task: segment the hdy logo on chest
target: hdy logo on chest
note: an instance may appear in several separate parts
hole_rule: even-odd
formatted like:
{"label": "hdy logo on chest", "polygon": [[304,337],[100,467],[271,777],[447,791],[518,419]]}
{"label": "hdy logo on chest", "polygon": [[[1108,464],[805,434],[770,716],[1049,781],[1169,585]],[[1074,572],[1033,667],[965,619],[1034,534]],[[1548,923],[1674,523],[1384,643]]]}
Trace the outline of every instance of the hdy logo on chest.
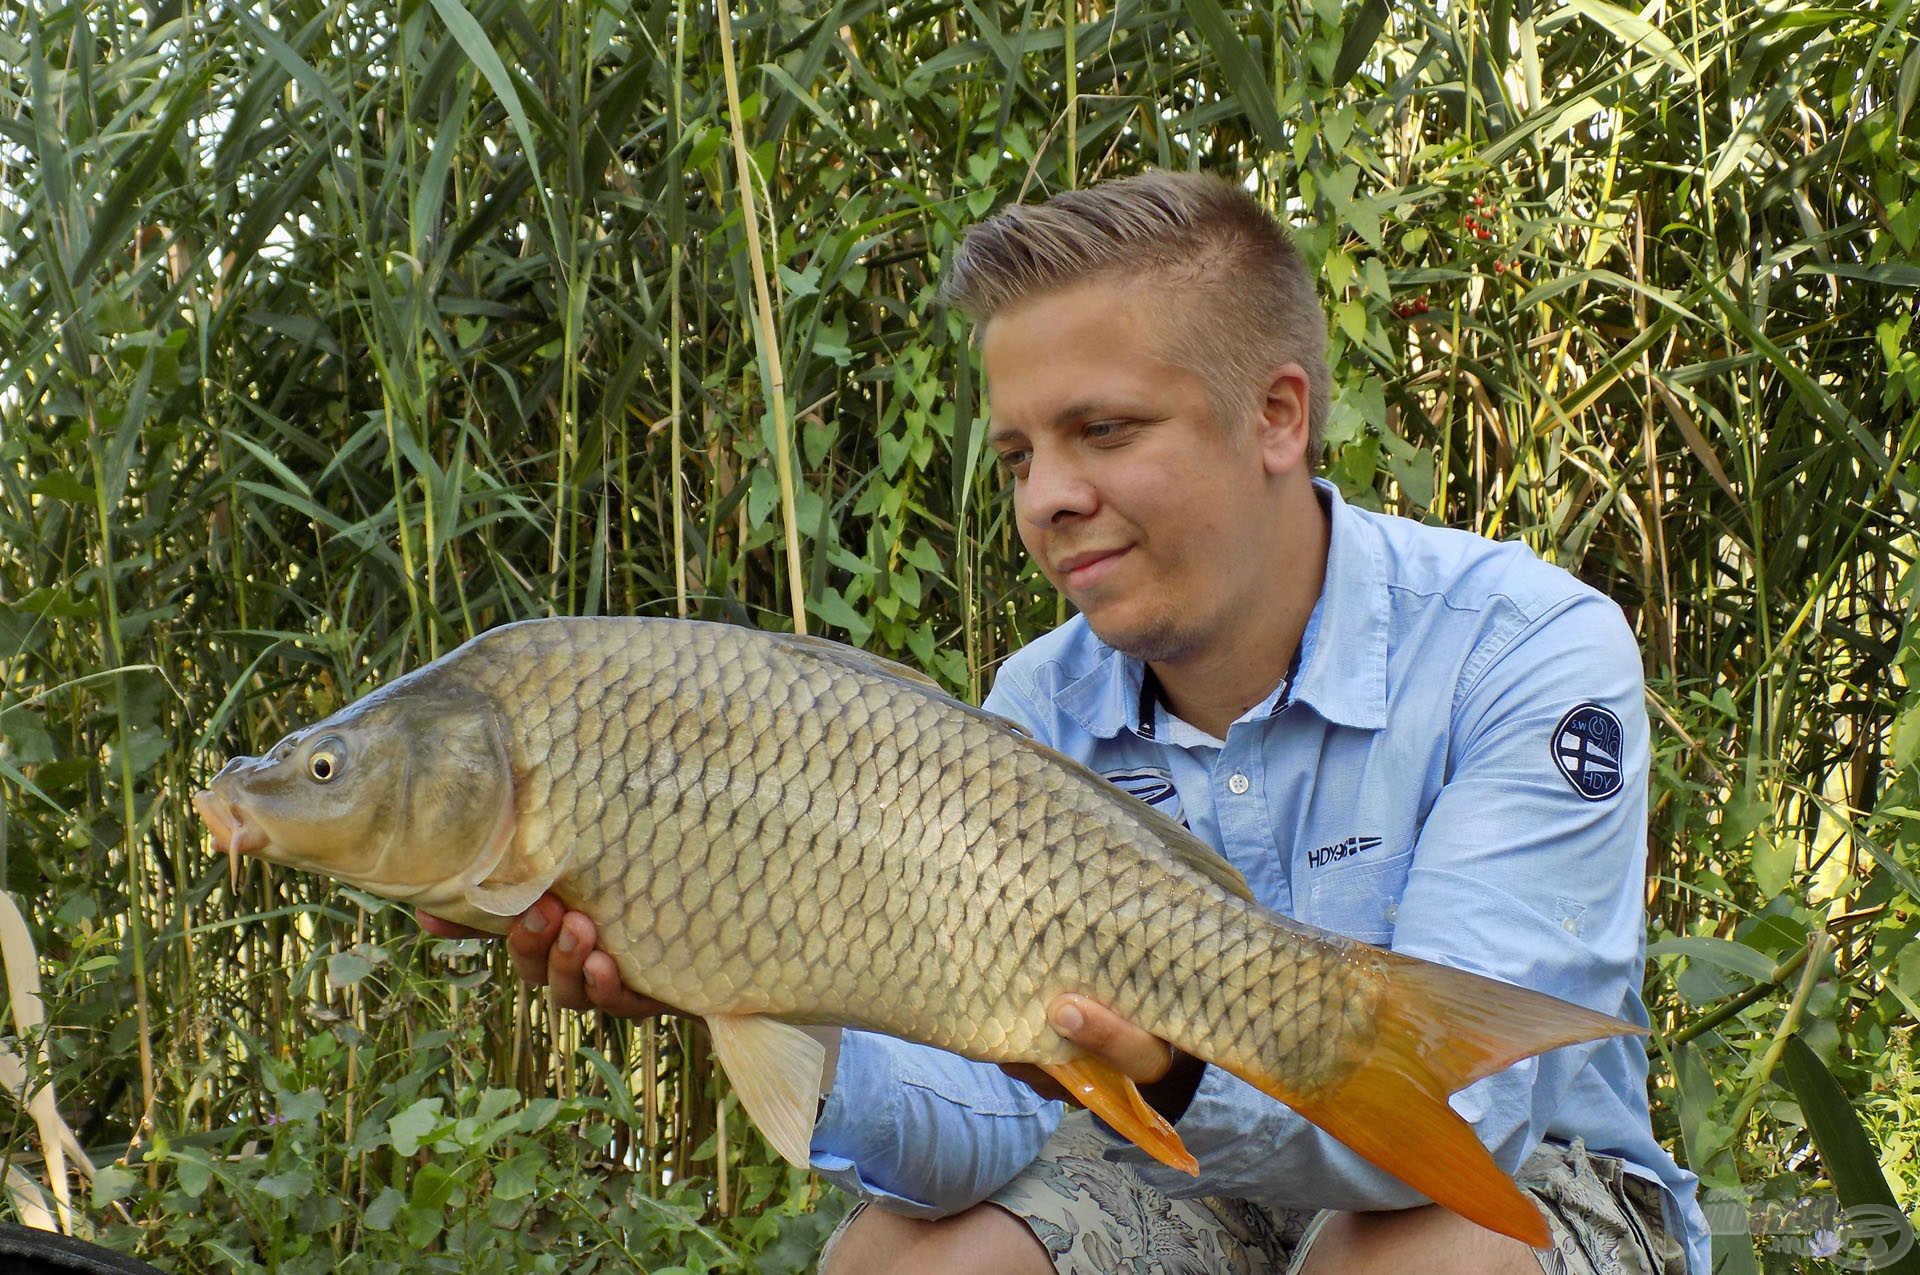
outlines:
{"label": "hdy logo on chest", "polygon": [[1307,858],[1308,868],[1316,868],[1355,856],[1375,848],[1382,844],[1383,837],[1375,836],[1350,836],[1344,840],[1320,847],[1309,852]]}

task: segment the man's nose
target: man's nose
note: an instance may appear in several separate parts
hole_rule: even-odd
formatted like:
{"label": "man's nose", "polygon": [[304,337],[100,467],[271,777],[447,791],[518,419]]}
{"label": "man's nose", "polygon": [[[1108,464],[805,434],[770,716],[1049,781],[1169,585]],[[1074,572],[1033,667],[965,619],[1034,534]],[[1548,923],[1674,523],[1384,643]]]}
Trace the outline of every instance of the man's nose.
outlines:
{"label": "man's nose", "polygon": [[1030,458],[1027,472],[1018,489],[1020,515],[1036,526],[1047,526],[1074,516],[1083,516],[1092,513],[1097,503],[1097,493],[1085,473],[1066,456],[1036,452]]}

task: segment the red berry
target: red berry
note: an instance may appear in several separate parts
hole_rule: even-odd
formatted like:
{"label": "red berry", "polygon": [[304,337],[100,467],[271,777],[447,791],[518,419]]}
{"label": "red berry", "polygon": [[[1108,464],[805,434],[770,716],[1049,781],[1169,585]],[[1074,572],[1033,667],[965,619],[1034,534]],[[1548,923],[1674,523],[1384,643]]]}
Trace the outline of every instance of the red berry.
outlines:
{"label": "red berry", "polygon": [[1426,313],[1429,308],[1429,303],[1425,297],[1420,297],[1414,304],[1414,309],[1416,313]]}

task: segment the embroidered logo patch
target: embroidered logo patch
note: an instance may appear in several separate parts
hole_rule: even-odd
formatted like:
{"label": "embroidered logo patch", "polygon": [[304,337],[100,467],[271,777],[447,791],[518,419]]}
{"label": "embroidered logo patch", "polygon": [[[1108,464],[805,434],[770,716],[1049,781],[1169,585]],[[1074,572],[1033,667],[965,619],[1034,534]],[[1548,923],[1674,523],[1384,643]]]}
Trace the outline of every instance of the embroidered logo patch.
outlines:
{"label": "embroidered logo patch", "polygon": [[1310,868],[1317,868],[1370,850],[1382,844],[1382,838],[1377,836],[1350,836],[1343,841],[1320,847],[1308,853],[1307,860]]}
{"label": "embroidered logo patch", "polygon": [[1623,730],[1619,718],[1608,708],[1589,702],[1576,706],[1563,716],[1554,732],[1552,748],[1555,763],[1576,792],[1587,801],[1600,801],[1617,793],[1623,785]]}
{"label": "embroidered logo patch", "polygon": [[1109,782],[1132,796],[1166,812],[1169,806],[1177,808],[1179,803],[1170,772],[1155,768],[1142,768],[1114,772],[1103,775]]}

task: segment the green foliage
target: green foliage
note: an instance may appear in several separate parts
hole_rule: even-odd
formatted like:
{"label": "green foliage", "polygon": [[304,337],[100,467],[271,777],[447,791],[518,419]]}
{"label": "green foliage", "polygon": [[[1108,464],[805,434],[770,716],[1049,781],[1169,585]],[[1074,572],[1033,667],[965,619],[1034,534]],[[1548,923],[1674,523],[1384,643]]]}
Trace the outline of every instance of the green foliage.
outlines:
{"label": "green foliage", "polygon": [[[727,118],[714,13],[684,4],[298,0],[264,11],[14,5],[0,29],[0,877],[29,910],[48,976],[50,1077],[84,1141],[106,1161],[86,1210],[115,1242],[188,1270],[325,1261],[507,1262],[502,1216],[574,1264],[803,1269],[831,1213],[736,1120],[728,1138],[705,1049],[678,1030],[551,1018],[513,989],[500,956],[419,942],[411,920],[371,901],[256,869],[230,889],[184,801],[228,751],[249,751],[496,622],[540,614],[673,613],[788,627],[784,523],[793,523],[810,623],[981,695],[1004,654],[1059,620],[1061,605],[1022,557],[983,446],[982,390],[963,327],[929,300],[959,232],[994,207],[1153,164],[1230,172],[1293,220],[1327,302],[1336,384],[1325,469],[1355,501],[1526,542],[1619,599],[1646,647],[1657,736],[1651,833],[1654,1075],[1659,1131],[1727,1198],[1795,1199],[1831,1173],[1781,1065],[1796,1035],[1851,1100],[1902,1208],[1920,1203],[1911,1131],[1919,1125],[1920,642],[1912,534],[1920,387],[1913,318],[1920,222],[1913,110],[1920,74],[1911,0],[1838,7],[1728,1],[1643,15],[1603,0],[1561,5],[1081,5],[761,6],[736,15],[743,109]],[[774,480],[771,364],[754,327],[748,253],[768,265],[798,483],[790,505]],[[1733,1263],[1791,1270],[1804,1257],[1728,1236]],[[740,191],[759,199],[766,242],[747,239]],[[4,1149],[32,1154],[32,1124],[16,1113]],[[754,171],[734,170],[736,124]]]}
{"label": "green foliage", "polygon": [[[638,1119],[625,1093],[527,1098],[512,1088],[480,1087],[469,1062],[484,1055],[485,1014],[468,1013],[414,1037],[404,1055],[382,1058],[380,1040],[343,1021],[321,1023],[282,1060],[249,1041],[260,1067],[262,1117],[171,1136],[158,1131],[127,1171],[106,1170],[94,1181],[93,1207],[124,1201],[134,1206],[133,1222],[106,1229],[101,1240],[136,1247],[149,1227],[163,1231],[168,1249],[206,1267],[226,1270],[329,1271],[427,1270],[516,1272],[654,1269],[733,1270],[759,1252],[758,1270],[801,1268],[779,1265],[781,1248],[817,1248],[837,1210],[810,1212],[818,1192],[785,1164],[754,1164],[741,1169],[747,1212],[704,1224],[710,1184],[694,1177],[659,1189],[630,1160]],[[431,968],[401,974],[429,998],[439,989]]]}

